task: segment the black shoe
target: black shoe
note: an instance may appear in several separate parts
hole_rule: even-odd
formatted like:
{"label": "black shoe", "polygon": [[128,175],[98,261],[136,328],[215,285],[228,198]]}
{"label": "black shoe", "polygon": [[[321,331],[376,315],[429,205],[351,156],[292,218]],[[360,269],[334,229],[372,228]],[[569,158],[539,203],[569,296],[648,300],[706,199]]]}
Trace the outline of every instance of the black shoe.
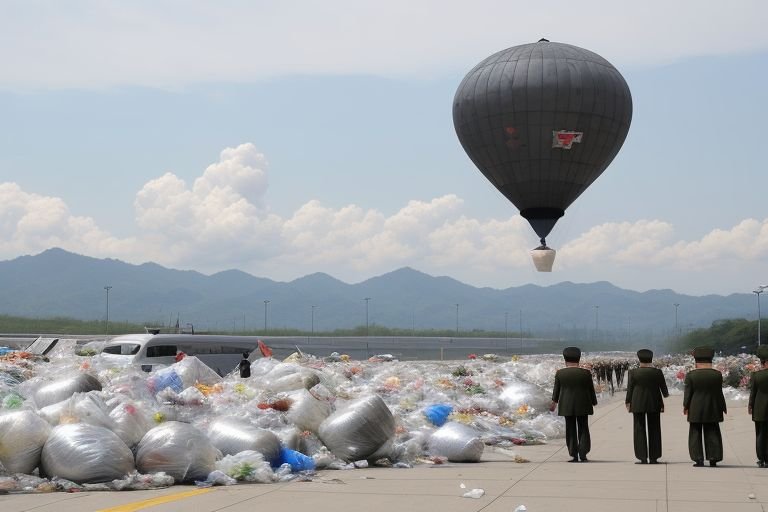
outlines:
{"label": "black shoe", "polygon": [[568,461],[568,462],[572,463],[579,462],[579,459],[577,457],[573,457],[572,459]]}
{"label": "black shoe", "polygon": [[757,461],[757,465],[759,468],[763,468],[767,466],[766,465],[764,461],[760,460]]}
{"label": "black shoe", "polygon": [[702,460],[698,460],[692,465],[695,467],[703,467],[704,465]]}
{"label": "black shoe", "polygon": [[716,467],[717,465],[717,461],[711,460],[713,461],[709,461],[710,468],[711,467]]}
{"label": "black shoe", "polygon": [[588,458],[585,456],[580,459],[580,462],[587,463],[585,462],[589,462]]}
{"label": "black shoe", "polygon": [[659,464],[658,460],[656,459],[652,459],[648,462],[651,464]]}
{"label": "black shoe", "polygon": [[647,461],[644,459],[640,459],[639,461],[635,462],[635,464],[647,464]]}

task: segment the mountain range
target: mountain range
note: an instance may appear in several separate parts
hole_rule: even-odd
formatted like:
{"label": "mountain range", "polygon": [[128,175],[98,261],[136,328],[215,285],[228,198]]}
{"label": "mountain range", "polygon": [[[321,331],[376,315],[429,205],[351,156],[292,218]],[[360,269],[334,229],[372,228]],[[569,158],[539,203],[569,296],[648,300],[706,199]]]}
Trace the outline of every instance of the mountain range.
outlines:
{"label": "mountain range", "polygon": [[350,285],[321,272],[287,282],[279,282],[231,269],[211,275],[165,268],[152,262],[136,265],[113,259],[97,259],[54,248],[35,255],[0,262],[0,314],[41,318],[61,316],[85,320],[105,320],[109,298],[109,319],[165,326],[179,318],[182,326],[191,322],[197,330],[212,330],[282,328],[322,331],[375,324],[388,327],[409,329],[480,330],[515,333],[521,330],[530,336],[554,336],[566,339],[611,337],[618,340],[644,338],[661,339],[726,318],[757,318],[753,294],[689,296],[668,289],[639,292],[619,288],[607,282],[583,283],[564,282],[546,287],[529,284],[504,289],[476,288],[446,276],[437,277],[406,267]]}

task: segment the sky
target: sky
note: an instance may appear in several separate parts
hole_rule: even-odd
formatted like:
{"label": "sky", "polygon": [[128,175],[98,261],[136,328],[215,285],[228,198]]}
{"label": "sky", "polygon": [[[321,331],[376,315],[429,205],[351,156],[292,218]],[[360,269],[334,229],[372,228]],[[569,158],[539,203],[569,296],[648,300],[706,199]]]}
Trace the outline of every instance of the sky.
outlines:
{"label": "sky", "polygon": [[[71,1],[0,0],[0,259],[7,260],[57,247],[84,255],[212,273],[233,268],[284,282],[321,271],[351,284],[406,266],[434,275],[447,275],[472,285],[502,288],[531,284],[608,281],[632,290],[669,289],[692,295],[746,293],[768,282],[768,174],[765,168],[768,66],[768,2],[743,0],[721,3],[648,1],[644,2],[390,1],[385,3],[351,1]],[[536,273],[528,253],[539,243],[527,222],[472,164],[458,142],[451,119],[453,95],[465,73],[491,53],[543,37],[589,49],[608,59],[625,77],[633,96],[633,121],[625,144],[607,170],[567,211],[546,241],[558,251],[553,273]]]}

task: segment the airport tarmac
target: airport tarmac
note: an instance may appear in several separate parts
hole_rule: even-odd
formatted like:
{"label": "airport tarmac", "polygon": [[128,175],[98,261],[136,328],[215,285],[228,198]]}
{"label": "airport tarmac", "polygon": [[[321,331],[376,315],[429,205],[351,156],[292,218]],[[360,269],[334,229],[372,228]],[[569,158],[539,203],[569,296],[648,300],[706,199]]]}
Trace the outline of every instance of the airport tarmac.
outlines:
{"label": "airport tarmac", "polygon": [[[368,512],[417,511],[444,512],[464,511],[511,512],[523,504],[529,512],[567,511],[572,512],[715,512],[754,512],[768,510],[768,470],[755,467],[754,429],[744,401],[729,401],[729,413],[722,425],[725,459],[717,468],[693,468],[687,452],[687,424],[682,413],[681,394],[668,398],[662,419],[664,454],[660,465],[635,465],[632,444],[632,421],[623,404],[623,396],[618,392],[614,398],[599,405],[590,421],[593,447],[589,463],[569,463],[563,439],[552,440],[548,445],[523,446],[506,449],[487,447],[481,463],[467,464],[420,465],[411,469],[371,468],[339,471],[321,470],[312,480],[272,484],[253,484],[199,489],[191,485],[150,491],[58,493],[32,495],[14,494],[0,496],[0,511],[5,512],[33,511],[38,512],[102,511],[121,512],[144,510],[159,512],[192,510],[196,512],[269,510],[326,512],[344,510],[359,510]],[[483,495],[478,498],[461,497],[472,489],[483,489]],[[528,459],[526,463],[515,462],[515,455]]]}

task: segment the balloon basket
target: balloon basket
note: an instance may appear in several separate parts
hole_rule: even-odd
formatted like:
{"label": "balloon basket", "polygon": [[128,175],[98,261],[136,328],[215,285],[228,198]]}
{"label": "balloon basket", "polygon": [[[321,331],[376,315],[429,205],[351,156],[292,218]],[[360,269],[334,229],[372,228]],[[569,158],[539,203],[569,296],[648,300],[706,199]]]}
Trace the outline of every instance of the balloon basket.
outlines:
{"label": "balloon basket", "polygon": [[544,245],[542,245],[530,251],[534,265],[539,272],[551,272],[556,254],[556,251]]}

